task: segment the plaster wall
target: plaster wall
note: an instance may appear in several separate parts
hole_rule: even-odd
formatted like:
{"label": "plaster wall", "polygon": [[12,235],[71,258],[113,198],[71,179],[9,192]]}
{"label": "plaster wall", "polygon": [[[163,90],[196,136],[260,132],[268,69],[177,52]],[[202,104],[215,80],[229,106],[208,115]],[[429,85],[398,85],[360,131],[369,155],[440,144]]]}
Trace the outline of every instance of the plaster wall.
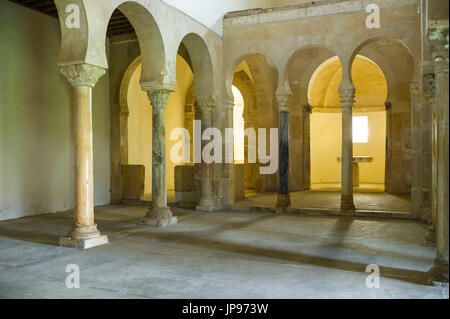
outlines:
{"label": "plaster wall", "polygon": [[[58,61],[61,40],[58,20],[7,1],[0,1],[0,67],[2,73],[0,83],[0,220],[12,219],[26,216],[73,209],[74,205],[74,174],[75,170],[74,149],[74,103],[73,88],[59,72]],[[96,205],[109,204],[109,190],[110,169],[109,150],[109,82],[108,73],[99,80],[93,91],[94,192]]]}
{"label": "plaster wall", "polygon": [[[341,113],[320,113],[313,112],[311,116],[311,183],[315,184],[326,183],[341,183],[341,164],[337,162],[337,157],[341,157],[341,136],[342,118]],[[386,129],[386,111],[374,112],[354,113],[353,116],[368,116],[369,136],[368,143],[353,143],[353,152],[354,156],[373,156],[373,163],[360,163],[360,183],[379,184],[383,184],[385,180],[385,151]]]}

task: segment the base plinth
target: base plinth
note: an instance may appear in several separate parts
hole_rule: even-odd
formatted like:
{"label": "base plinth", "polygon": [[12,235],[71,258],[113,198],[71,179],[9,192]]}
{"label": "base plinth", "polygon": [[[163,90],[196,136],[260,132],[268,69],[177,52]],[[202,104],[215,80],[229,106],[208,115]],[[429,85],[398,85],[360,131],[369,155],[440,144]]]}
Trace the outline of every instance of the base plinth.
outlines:
{"label": "base plinth", "polygon": [[163,208],[151,208],[150,210],[144,218],[142,218],[139,224],[143,226],[155,227],[160,228],[166,227],[177,224],[177,217],[173,217],[171,210],[167,207]]}
{"label": "base plinth", "polygon": [[290,197],[290,195],[288,194],[278,194],[277,199],[276,207],[279,208],[287,208],[291,206]]}
{"label": "base plinth", "polygon": [[355,211],[356,209],[354,204],[353,197],[345,198],[347,197],[341,197],[341,210],[344,211]]}
{"label": "base plinth", "polygon": [[92,238],[82,239],[76,239],[69,237],[60,237],[59,240],[59,246],[63,247],[81,249],[88,249],[99,246],[103,245],[108,244],[108,237],[105,235],[100,235],[100,236]]}
{"label": "base plinth", "polygon": [[447,284],[449,283],[449,267],[448,263],[443,263],[437,260],[434,261],[434,266],[432,267],[428,273],[430,277],[429,282],[436,285]]}

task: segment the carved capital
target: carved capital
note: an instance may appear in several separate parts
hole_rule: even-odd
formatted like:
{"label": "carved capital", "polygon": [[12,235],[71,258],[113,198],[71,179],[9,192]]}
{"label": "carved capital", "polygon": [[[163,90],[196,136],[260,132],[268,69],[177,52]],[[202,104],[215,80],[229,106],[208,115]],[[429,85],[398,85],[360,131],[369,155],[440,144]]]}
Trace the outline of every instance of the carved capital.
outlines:
{"label": "carved capital", "polygon": [[224,110],[227,111],[232,111],[234,107],[234,99],[232,98],[224,98],[222,101],[222,105]]}
{"label": "carved capital", "polygon": [[339,92],[341,99],[340,101],[342,108],[352,108],[355,101],[355,89],[353,88],[343,88],[339,89]]}
{"label": "carved capital", "polygon": [[99,78],[105,74],[106,70],[102,68],[93,65],[87,64],[73,64],[71,65],[61,66],[60,71],[68,80],[75,88],[82,87],[89,87],[93,88],[96,84]]}
{"label": "carved capital", "polygon": [[158,111],[163,111],[165,108],[168,102],[170,95],[171,91],[162,89],[162,90],[151,91],[147,92],[149,98],[152,106],[153,110]]}
{"label": "carved capital", "polygon": [[279,112],[289,112],[290,109],[292,104],[292,94],[290,93],[284,93],[282,94],[277,94],[276,97],[276,104],[278,108]]}
{"label": "carved capital", "polygon": [[435,73],[439,73],[446,72],[448,75],[449,61],[449,32],[448,27],[444,28],[436,29],[428,34],[427,38],[429,42],[434,64]]}
{"label": "carved capital", "polygon": [[[195,97],[195,102],[196,102],[195,106],[198,111],[202,112],[215,110],[216,106],[216,97],[212,95],[198,95],[196,96]],[[233,104],[234,106],[234,101]]]}
{"label": "carved capital", "polygon": [[303,106],[303,112],[306,114],[311,114],[313,110],[313,106],[309,104],[307,104]]}

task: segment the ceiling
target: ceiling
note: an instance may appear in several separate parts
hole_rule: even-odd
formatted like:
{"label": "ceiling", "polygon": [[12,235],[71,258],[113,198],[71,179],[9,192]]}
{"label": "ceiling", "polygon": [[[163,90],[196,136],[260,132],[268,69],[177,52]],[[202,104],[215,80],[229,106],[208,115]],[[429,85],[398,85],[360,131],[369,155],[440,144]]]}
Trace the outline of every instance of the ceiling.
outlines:
{"label": "ceiling", "polygon": [[[110,37],[112,36],[125,34],[130,33],[134,33],[134,29],[128,20],[123,13],[118,10],[115,10],[110,20],[107,31],[107,35]],[[53,17],[58,18],[57,10],[55,5],[54,0],[9,0],[11,1],[24,6],[43,13]]]}

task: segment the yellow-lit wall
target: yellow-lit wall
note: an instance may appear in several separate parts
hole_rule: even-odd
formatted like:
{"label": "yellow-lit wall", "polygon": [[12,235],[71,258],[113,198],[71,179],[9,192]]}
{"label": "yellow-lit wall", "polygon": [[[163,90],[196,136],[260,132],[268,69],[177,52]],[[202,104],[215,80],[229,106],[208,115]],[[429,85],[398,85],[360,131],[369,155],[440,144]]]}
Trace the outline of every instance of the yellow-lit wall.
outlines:
{"label": "yellow-lit wall", "polygon": [[[311,181],[313,184],[324,183],[341,183],[341,164],[337,162],[337,157],[341,156],[341,138],[342,134],[341,113],[322,113],[318,112],[311,115]],[[360,163],[360,182],[365,183],[384,184],[385,170],[385,150],[386,128],[386,111],[374,112],[354,113],[353,116],[368,116],[369,128],[369,139],[367,144],[353,144],[353,150],[354,156],[373,156],[373,163]]]}
{"label": "yellow-lit wall", "polygon": [[[145,166],[145,196],[147,197],[151,194],[152,184],[152,111],[149,100],[146,93],[142,91],[139,82],[142,68],[139,66],[132,76],[130,83],[128,94],[128,104],[130,113],[128,121],[128,126],[129,164],[139,164]],[[172,147],[177,141],[170,141],[170,133],[174,128],[184,128],[185,106],[186,94],[193,81],[193,75],[187,63],[181,57],[177,56],[177,90],[171,94],[166,110],[166,161],[167,191],[174,191],[174,171],[176,164],[170,160],[170,151]]]}

